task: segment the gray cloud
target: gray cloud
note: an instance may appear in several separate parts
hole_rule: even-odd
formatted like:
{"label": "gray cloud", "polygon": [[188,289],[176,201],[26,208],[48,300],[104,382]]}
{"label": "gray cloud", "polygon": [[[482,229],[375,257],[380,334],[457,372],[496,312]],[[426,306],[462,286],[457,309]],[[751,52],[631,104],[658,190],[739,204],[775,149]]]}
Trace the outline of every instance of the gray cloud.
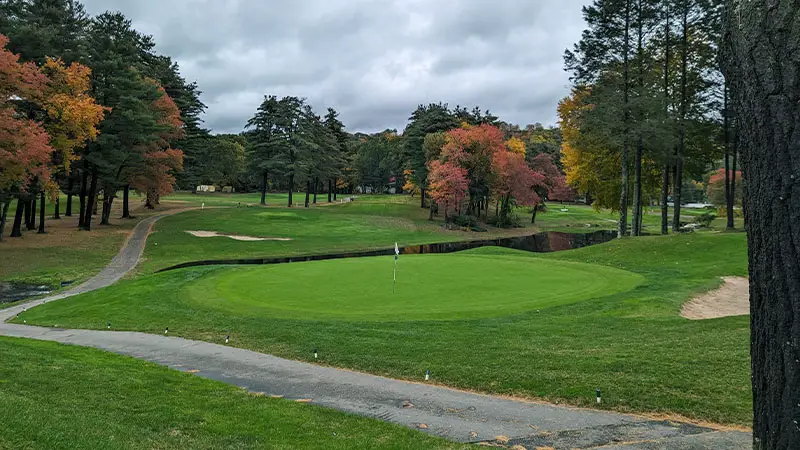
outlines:
{"label": "gray cloud", "polygon": [[537,0],[214,0],[83,0],[91,14],[117,9],[130,18],[139,31],[155,36],[159,52],[173,57],[180,65],[185,78],[198,81],[209,108],[205,118],[207,126],[216,132],[239,132],[266,94],[305,96],[320,114],[330,105],[339,110],[348,130],[369,132],[390,128],[403,129],[411,112],[419,103],[441,102],[486,108],[506,121],[523,125],[535,122],[554,123],[556,102],[568,93],[568,76],[562,71],[562,52],[578,39],[582,28],[581,7],[587,0],[541,1]]}

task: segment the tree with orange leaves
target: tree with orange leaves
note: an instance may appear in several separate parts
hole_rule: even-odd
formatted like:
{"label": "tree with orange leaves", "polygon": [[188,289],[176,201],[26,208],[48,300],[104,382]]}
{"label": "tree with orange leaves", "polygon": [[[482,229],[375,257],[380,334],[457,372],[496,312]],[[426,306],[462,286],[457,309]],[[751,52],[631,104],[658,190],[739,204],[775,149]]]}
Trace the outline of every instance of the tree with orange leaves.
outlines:
{"label": "tree with orange leaves", "polygon": [[[42,106],[46,115],[44,125],[50,137],[50,143],[54,150],[53,159],[53,170],[55,177],[70,175],[72,162],[78,158],[77,151],[85,146],[87,142],[96,140],[99,133],[98,126],[110,108],[99,105],[89,93],[91,82],[91,69],[76,62],[66,66],[60,59],[48,58],[41,70],[49,79],[47,94]],[[55,219],[60,218],[60,208],[58,190],[54,185],[52,198],[55,202]],[[44,225],[44,217],[40,223]]]}

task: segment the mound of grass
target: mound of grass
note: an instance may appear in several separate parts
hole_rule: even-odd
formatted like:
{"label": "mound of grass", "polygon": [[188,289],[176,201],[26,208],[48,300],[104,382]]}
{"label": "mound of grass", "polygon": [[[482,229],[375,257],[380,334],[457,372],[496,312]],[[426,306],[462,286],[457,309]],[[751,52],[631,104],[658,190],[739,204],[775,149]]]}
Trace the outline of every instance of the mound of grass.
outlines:
{"label": "mound of grass", "polygon": [[398,426],[291,401],[252,396],[240,389],[155,365],[97,350],[19,339],[0,338],[0,414],[0,448],[17,449],[215,449],[232,448],[287,449],[371,449],[466,448]]}
{"label": "mound of grass", "polygon": [[[719,423],[748,425],[751,421],[752,402],[749,378],[749,318],[737,317],[692,322],[679,316],[680,305],[692,296],[720,285],[719,276],[747,274],[746,241],[744,234],[698,233],[689,235],[621,240],[585,249],[549,255],[522,254],[502,249],[481,249],[470,252],[488,274],[496,262],[489,255],[515,259],[523,267],[527,258],[545,266],[565,261],[595,264],[637,273],[645,280],[632,290],[596,294],[588,300],[499,317],[387,322],[275,317],[244,310],[226,311],[201,305],[186,296],[184,288],[207,277],[226,273],[225,269],[206,268],[181,271],[120,284],[103,291],[53,303],[26,312],[18,319],[42,325],[102,329],[110,319],[119,329],[161,333],[166,325],[175,335],[216,342],[231,334],[233,345],[292,359],[313,361],[312,347],[320,347],[320,363],[417,381],[430,369],[435,381],[455,387],[492,393],[525,396],[595,408],[594,389],[603,389],[603,408],[627,411],[677,414]],[[465,283],[437,296],[436,301],[467,302],[470,292]],[[418,296],[434,289],[430,282],[418,283],[409,280]],[[312,288],[303,276],[294,283],[298,296]],[[549,288],[526,282],[519,275],[515,282],[532,292]]]}

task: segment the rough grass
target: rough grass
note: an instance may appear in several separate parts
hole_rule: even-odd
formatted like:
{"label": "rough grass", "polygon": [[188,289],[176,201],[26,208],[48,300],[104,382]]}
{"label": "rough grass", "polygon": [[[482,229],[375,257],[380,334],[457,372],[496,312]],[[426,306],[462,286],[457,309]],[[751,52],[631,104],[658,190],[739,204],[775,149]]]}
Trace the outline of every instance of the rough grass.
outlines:
{"label": "rough grass", "polygon": [[[501,249],[483,248],[471,254],[497,255],[538,262],[530,277],[547,270],[547,262],[564,261],[588,263],[635,272],[645,278],[635,289],[568,304],[550,306],[500,317],[451,320],[347,321],[276,317],[201,305],[183,298],[182,289],[220,270],[209,267],[144,278],[142,282],[125,282],[100,292],[57,302],[27,312],[19,319],[38,324],[100,329],[111,319],[115,328],[160,333],[167,325],[175,335],[218,342],[230,333],[233,345],[299,360],[313,361],[312,348],[319,347],[321,363],[417,381],[430,369],[435,381],[455,387],[493,393],[531,397],[593,407],[595,389],[602,388],[605,408],[626,411],[676,414],[719,423],[747,425],[751,422],[751,396],[749,378],[749,318],[737,317],[705,321],[689,321],[678,316],[681,304],[696,294],[719,286],[719,276],[747,276],[746,240],[744,234],[698,233],[691,235],[626,239],[585,249],[549,255],[522,254]],[[547,286],[528,285],[521,274],[497,288],[519,296],[519,287],[546,292]],[[437,295],[437,301],[457,302],[470,295],[470,290],[457,287]],[[291,276],[298,293],[311,292],[302,269]],[[491,273],[493,262],[487,256],[482,270],[462,274],[464,281]],[[420,298],[435,289],[427,282],[413,285]]]}
{"label": "rough grass", "polygon": [[250,449],[370,449],[467,448],[402,427],[321,408],[277,399],[252,396],[240,389],[133,359],[95,350],[19,339],[0,338],[0,448],[20,450],[29,449]]}

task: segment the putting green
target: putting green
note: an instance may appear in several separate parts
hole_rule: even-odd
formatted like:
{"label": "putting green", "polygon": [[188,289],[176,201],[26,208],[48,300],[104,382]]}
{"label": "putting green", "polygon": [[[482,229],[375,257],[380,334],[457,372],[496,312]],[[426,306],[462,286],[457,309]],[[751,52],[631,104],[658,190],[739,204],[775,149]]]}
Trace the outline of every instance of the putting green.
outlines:
{"label": "putting green", "polygon": [[379,257],[239,268],[216,271],[184,287],[180,293],[182,300],[204,308],[220,309],[236,315],[319,320],[330,319],[380,321],[441,320],[502,316],[601,297],[632,289],[644,280],[640,275],[608,267],[505,254],[497,255],[473,253],[402,256],[398,264],[396,292],[392,293],[394,257]]}

